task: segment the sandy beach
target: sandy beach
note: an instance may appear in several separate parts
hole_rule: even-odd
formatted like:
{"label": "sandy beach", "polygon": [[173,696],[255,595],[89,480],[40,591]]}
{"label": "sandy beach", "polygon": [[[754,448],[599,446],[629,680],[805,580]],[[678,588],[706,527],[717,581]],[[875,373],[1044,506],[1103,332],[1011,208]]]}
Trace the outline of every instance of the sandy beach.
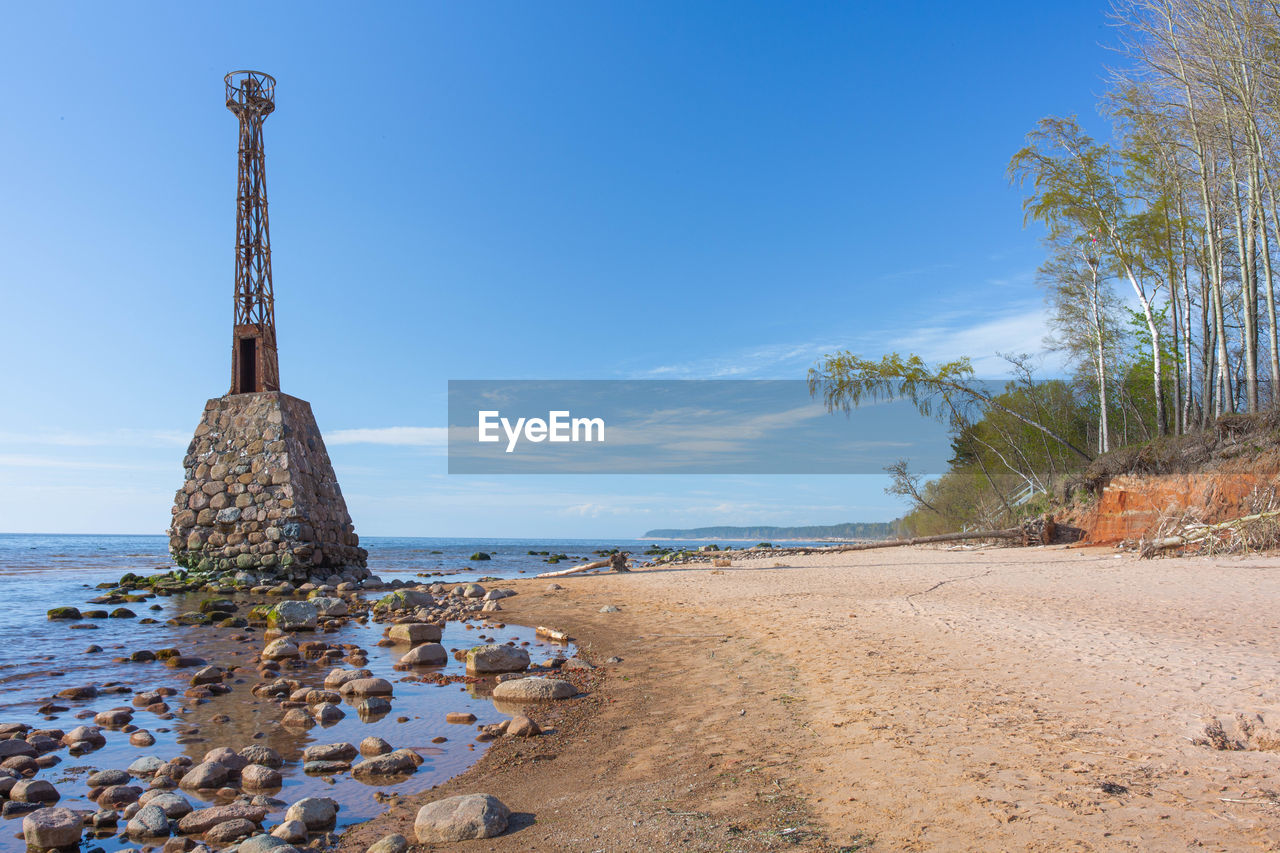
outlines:
{"label": "sandy beach", "polygon": [[[1280,809],[1277,805],[1280,715],[1280,557],[1142,560],[1104,550],[1050,548],[953,551],[918,548],[756,560],[717,570],[701,565],[558,579],[564,590],[547,591],[547,580],[515,581],[520,595],[502,602],[508,622],[551,625],[571,632],[596,670],[589,695],[534,712],[550,733],[532,741],[500,739],[475,767],[432,792],[403,799],[388,814],[344,835],[344,849],[359,850],[391,831],[410,837],[417,805],[451,794],[482,791],[499,796],[515,814],[505,836],[436,848],[474,851],[755,850],[1262,850],[1280,847]],[[1244,749],[1216,750],[1204,738],[1216,718],[1224,723],[1223,737]]]}

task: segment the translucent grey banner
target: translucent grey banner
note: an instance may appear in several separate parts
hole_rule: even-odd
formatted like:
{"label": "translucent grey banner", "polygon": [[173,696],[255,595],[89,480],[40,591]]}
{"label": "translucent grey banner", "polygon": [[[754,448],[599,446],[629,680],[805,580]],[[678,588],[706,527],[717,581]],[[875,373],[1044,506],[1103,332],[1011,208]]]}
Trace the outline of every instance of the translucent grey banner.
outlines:
{"label": "translucent grey banner", "polygon": [[448,395],[448,471],[454,474],[881,474],[885,467],[905,457],[918,472],[941,473],[952,454],[947,426],[924,416],[908,401],[866,403],[848,415],[828,412],[821,400],[812,397],[804,380],[603,380],[553,381],[450,380]]}

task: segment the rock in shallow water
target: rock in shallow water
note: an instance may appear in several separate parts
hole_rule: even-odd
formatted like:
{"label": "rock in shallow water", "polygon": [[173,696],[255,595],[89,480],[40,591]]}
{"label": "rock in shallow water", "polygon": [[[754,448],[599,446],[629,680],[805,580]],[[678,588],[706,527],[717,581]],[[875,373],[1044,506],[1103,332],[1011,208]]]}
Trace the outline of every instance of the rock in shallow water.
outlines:
{"label": "rock in shallow water", "polygon": [[383,755],[369,758],[356,764],[352,768],[352,773],[357,779],[364,780],[380,777],[405,775],[414,773],[422,760],[420,756],[408,749],[399,749]]}
{"label": "rock in shallow water", "polygon": [[468,650],[466,656],[466,667],[468,674],[477,674],[521,671],[527,669],[530,663],[530,658],[526,649],[505,645],[481,645]]}
{"label": "rock in shallow water", "polygon": [[285,814],[286,820],[299,820],[311,831],[322,831],[333,827],[336,822],[337,803],[333,800],[326,798],[307,797],[291,805]]}
{"label": "rock in shallow water", "polygon": [[308,831],[306,826],[301,820],[285,820],[271,831],[271,835],[289,843],[302,843],[308,841]]}
{"label": "rock in shallow water", "polygon": [[244,819],[239,818],[219,823],[204,833],[205,839],[210,842],[220,844],[228,843],[255,834],[258,829],[254,822]]}
{"label": "rock in shallow water", "polygon": [[420,843],[450,842],[498,836],[506,830],[510,814],[509,809],[495,797],[485,794],[470,794],[451,797],[422,806],[419,810],[414,825],[415,836]]}
{"label": "rock in shallow water", "polygon": [[435,642],[417,645],[399,659],[399,664],[412,665],[440,666],[447,663],[447,653],[442,645]]}
{"label": "rock in shallow water", "polygon": [[273,607],[268,614],[267,621],[270,626],[281,631],[306,630],[312,630],[316,628],[318,614],[316,606],[310,602],[296,601],[283,601]]}
{"label": "rock in shallow water", "polygon": [[179,784],[184,790],[193,790],[218,788],[225,784],[229,775],[228,767],[215,761],[207,761],[190,768],[182,777]]}
{"label": "rock in shallow water", "polygon": [[268,813],[268,808],[241,804],[232,804],[205,808],[194,811],[179,820],[179,831],[188,834],[202,834],[219,824],[234,820],[241,819],[254,823],[260,823]]}
{"label": "rock in shallow water", "polygon": [[261,765],[270,768],[279,768],[283,766],[283,759],[276,750],[261,744],[253,744],[240,750],[239,755],[251,764]]}
{"label": "rock in shallow water", "polygon": [[406,623],[393,625],[388,630],[388,638],[394,642],[415,645],[428,642],[439,642],[442,636],[442,631],[439,625],[427,623]]}
{"label": "rock in shallow water", "polygon": [[10,799],[18,802],[31,803],[45,803],[57,801],[61,797],[52,784],[44,780],[20,780],[14,784],[10,791]]}
{"label": "rock in shallow water", "polygon": [[244,788],[250,790],[264,790],[277,788],[282,785],[282,776],[277,770],[260,764],[249,764],[241,770],[241,783]]}
{"label": "rock in shallow water", "polygon": [[82,831],[82,820],[76,813],[66,808],[42,808],[27,815],[23,820],[23,834],[28,847],[40,850],[75,846],[80,842]]}
{"label": "rock in shallow water", "polygon": [[129,774],[137,778],[150,778],[165,765],[164,761],[158,757],[154,756],[141,756],[128,766],[127,770]]}
{"label": "rock in shallow water", "polygon": [[391,745],[385,740],[379,737],[371,736],[363,739],[359,746],[359,753],[367,757],[382,755],[392,751]]}
{"label": "rock in shallow water", "polygon": [[137,838],[156,838],[169,836],[170,832],[169,818],[162,808],[154,804],[149,804],[141,808],[128,822],[126,826],[126,832],[131,836]]}
{"label": "rock in shallow water", "polygon": [[502,682],[494,687],[493,694],[494,700],[511,701],[549,701],[569,698],[577,694],[577,689],[572,683],[563,680],[538,677],[531,677]]}
{"label": "rock in shallow water", "polygon": [[140,805],[146,806],[153,805],[161,809],[168,818],[179,819],[191,813],[193,808],[189,801],[180,795],[169,791],[155,790],[143,794],[139,801]]}
{"label": "rock in shallow water", "polygon": [[305,748],[303,752],[303,761],[349,761],[355,758],[358,753],[357,747],[349,743],[333,743],[335,744],[313,745]]}
{"label": "rock in shallow water", "polygon": [[286,638],[281,638],[273,641],[267,645],[261,655],[264,660],[281,660],[299,658],[300,654],[298,647]]}
{"label": "rock in shallow water", "polygon": [[339,689],[340,694],[347,695],[367,696],[372,695],[391,695],[393,691],[392,685],[387,680],[380,678],[359,678],[344,682]]}
{"label": "rock in shallow water", "polygon": [[268,853],[268,851],[277,851],[277,853],[284,853],[283,848],[289,847],[289,842],[282,838],[264,833],[255,835],[247,839],[239,845],[238,853]]}
{"label": "rock in shallow water", "polygon": [[125,784],[130,781],[131,777],[129,773],[125,771],[116,769],[109,769],[96,772],[89,775],[86,780],[86,784],[91,788],[99,788],[114,785],[120,785]]}

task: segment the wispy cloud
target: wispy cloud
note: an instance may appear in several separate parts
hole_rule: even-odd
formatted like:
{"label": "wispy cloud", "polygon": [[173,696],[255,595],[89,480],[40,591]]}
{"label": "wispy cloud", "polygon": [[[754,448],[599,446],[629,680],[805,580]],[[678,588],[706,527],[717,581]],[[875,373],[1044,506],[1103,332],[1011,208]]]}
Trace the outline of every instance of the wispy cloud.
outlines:
{"label": "wispy cloud", "polygon": [[711,357],[663,365],[636,372],[633,378],[673,379],[794,378],[803,376],[808,367],[821,355],[839,347],[829,342],[808,341],[755,346],[723,356]]}
{"label": "wispy cloud", "polygon": [[978,314],[949,318],[949,322],[922,325],[888,342],[888,349],[912,351],[928,361],[950,360],[963,356],[971,357],[978,376],[995,377],[1007,375],[1010,367],[997,353],[1044,353],[1043,341],[1048,331],[1046,313],[1041,305],[1023,303],[1009,306],[1006,310],[988,310]]}
{"label": "wispy cloud", "polygon": [[448,445],[448,427],[423,427],[398,426],[394,427],[341,429],[325,433],[325,445],[347,445],[364,444],[442,448]]}

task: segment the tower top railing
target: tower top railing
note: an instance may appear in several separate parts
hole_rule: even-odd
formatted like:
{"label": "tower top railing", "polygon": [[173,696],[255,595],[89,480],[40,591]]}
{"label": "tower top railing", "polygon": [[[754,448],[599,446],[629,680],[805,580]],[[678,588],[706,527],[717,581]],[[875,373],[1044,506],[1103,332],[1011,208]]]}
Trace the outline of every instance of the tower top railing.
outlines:
{"label": "tower top railing", "polygon": [[226,88],[226,107],[238,116],[251,115],[265,117],[274,110],[274,90],[276,81],[272,76],[258,71],[243,70],[231,72],[224,77]]}

